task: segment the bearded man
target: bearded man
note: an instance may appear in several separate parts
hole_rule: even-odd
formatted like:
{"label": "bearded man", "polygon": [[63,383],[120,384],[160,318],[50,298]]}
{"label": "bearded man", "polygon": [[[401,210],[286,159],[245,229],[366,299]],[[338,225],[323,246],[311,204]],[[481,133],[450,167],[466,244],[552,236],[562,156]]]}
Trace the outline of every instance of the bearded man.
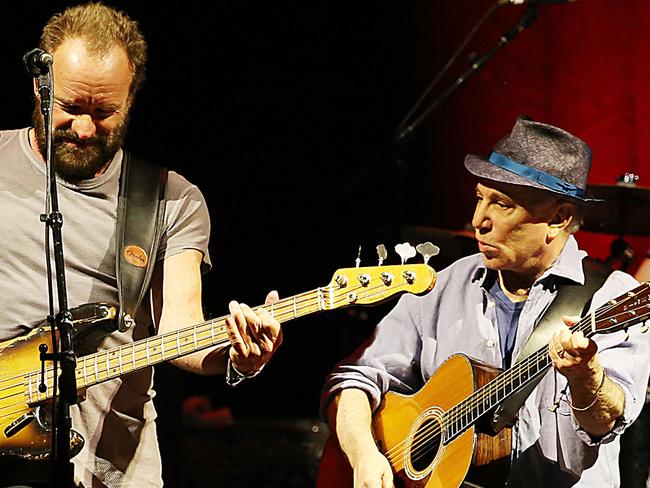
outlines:
{"label": "bearded man", "polygon": [[[97,3],[74,6],[52,17],[43,29],[40,47],[53,55],[53,167],[56,173],[59,205],[64,218],[63,238],[68,302],[71,308],[89,302],[119,303],[116,273],[116,229],[119,183],[126,152],[122,148],[132,105],[144,79],[148,46],[137,24],[124,13]],[[39,217],[44,210],[45,130],[37,92],[32,128],[0,131],[0,247],[3,263],[0,267],[0,339],[5,341],[29,332],[48,315],[47,273],[43,241],[44,229]],[[199,189],[177,173],[169,171],[165,192],[164,216],[159,241],[151,287],[135,317],[135,326],[108,335],[92,330],[75,347],[78,356],[127,345],[156,333],[169,333],[202,322],[201,274],[211,266],[208,248],[210,225],[207,207]],[[88,487],[162,487],[161,464],[156,435],[152,366],[134,372],[88,387],[83,401],[71,408],[72,425],[85,439],[84,447],[74,458],[76,484]],[[279,323],[263,311],[258,314],[245,305],[232,301],[226,325],[232,347],[209,348],[174,360],[175,364],[190,371],[206,374],[226,373],[231,385],[258,372],[281,343]],[[3,468],[0,480],[7,480],[11,474]],[[271,292],[267,300],[277,300],[277,293]]]}

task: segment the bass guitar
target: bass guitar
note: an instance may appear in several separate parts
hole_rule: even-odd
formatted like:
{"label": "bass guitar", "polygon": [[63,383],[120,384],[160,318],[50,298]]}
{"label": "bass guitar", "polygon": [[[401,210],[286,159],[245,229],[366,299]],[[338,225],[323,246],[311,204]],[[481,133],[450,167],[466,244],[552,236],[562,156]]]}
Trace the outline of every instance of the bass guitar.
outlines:
{"label": "bass guitar", "polygon": [[[502,402],[523,390],[533,381],[549,370],[552,363],[545,346],[502,373],[462,354],[453,355],[447,359],[421,389],[413,395],[403,395],[390,392],[386,394],[372,421],[373,434],[380,451],[386,456],[393,470],[397,485],[409,488],[458,488],[465,479],[470,467],[483,466],[509,459],[511,446],[510,429],[506,427],[493,436],[478,432],[477,426],[491,416]],[[650,317],[650,283],[644,283],[633,290],[608,302],[582,319],[571,328],[575,331],[582,331],[586,337],[623,330]],[[353,485],[353,471],[332,435],[324,448],[318,475],[317,488],[339,488]]]}
{"label": "bass guitar", "polygon": [[[19,465],[24,462],[50,459],[51,442],[50,421],[46,407],[53,397],[54,369],[40,367],[39,345],[45,344],[52,348],[50,328],[40,327],[24,336],[0,343],[0,463],[3,467]],[[436,277],[435,271],[426,264],[404,264],[387,266],[339,269],[327,286],[255,308],[254,310],[265,309],[281,323],[314,313],[337,309],[346,306],[375,304],[404,293],[420,294],[433,289]],[[161,335],[153,336],[118,347],[77,358],[75,373],[77,387],[81,391],[96,384],[211,347],[228,345],[229,341],[224,316]],[[71,434],[71,454],[76,455],[83,445],[83,439],[74,430]]]}

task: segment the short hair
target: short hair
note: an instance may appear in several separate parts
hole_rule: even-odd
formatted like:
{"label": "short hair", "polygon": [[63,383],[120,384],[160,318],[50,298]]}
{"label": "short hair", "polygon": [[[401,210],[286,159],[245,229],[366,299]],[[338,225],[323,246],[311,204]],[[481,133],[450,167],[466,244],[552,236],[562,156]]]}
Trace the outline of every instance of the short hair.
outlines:
{"label": "short hair", "polygon": [[105,56],[117,45],[124,49],[130,63],[133,76],[129,90],[131,100],[144,81],[147,56],[147,43],[139,28],[138,23],[130,18],[127,14],[97,2],[70,7],[60,13],[54,14],[44,26],[40,40],[40,47],[52,54],[60,44],[67,39],[82,38],[90,52],[99,56]]}
{"label": "short hair", "polygon": [[568,204],[571,206],[571,212],[572,220],[565,230],[570,234],[577,232],[583,224],[583,212],[581,206],[575,202],[564,198],[559,197],[549,192],[543,190],[531,189],[529,194],[530,198],[528,203],[529,211],[536,215],[546,217],[550,209],[556,209],[559,205]]}

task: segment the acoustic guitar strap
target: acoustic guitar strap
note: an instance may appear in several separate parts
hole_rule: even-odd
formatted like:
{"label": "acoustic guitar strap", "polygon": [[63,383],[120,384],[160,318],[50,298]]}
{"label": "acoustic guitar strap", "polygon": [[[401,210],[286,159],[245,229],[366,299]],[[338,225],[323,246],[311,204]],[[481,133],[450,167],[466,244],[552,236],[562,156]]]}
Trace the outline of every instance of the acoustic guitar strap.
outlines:
{"label": "acoustic guitar strap", "polygon": [[116,273],[120,311],[119,312],[118,329],[123,332],[133,325],[135,316],[147,292],[152,276],[161,235],[165,211],[165,192],[168,169],[151,164],[124,152],[120,179],[116,231]]}
{"label": "acoustic guitar strap", "polygon": [[[583,316],[588,312],[593,294],[603,285],[613,270],[598,262],[588,257],[582,260],[585,278],[585,284],[581,285],[574,282],[566,282],[560,288],[555,298],[538,323],[515,362],[521,361],[549,343],[554,332],[560,330],[565,326],[561,316]],[[530,383],[519,392],[511,396],[498,406],[489,422],[491,430],[496,433],[506,426],[513,423],[517,413],[525,401],[548,371],[544,370],[531,379]]]}

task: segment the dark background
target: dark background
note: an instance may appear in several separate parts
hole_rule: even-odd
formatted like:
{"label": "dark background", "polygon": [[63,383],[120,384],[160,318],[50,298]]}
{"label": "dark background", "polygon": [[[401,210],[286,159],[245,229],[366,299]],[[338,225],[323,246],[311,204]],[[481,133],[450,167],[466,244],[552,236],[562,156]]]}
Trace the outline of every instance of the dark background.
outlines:
{"label": "dark background", "polygon": [[[522,113],[565,128],[586,140],[595,149],[591,183],[610,184],[628,170],[650,179],[646,156],[650,97],[647,93],[650,7],[642,1],[585,0],[571,5],[543,5],[537,22],[496,55],[484,69],[437,108],[407,143],[398,148],[390,141],[399,121],[492,2],[477,0],[390,2],[257,2],[241,0],[206,2],[188,0],[167,6],[152,2],[105,2],[125,10],[140,23],[150,45],[148,79],[134,106],[127,147],[139,156],[178,171],[203,190],[213,221],[211,252],[214,268],[204,279],[206,316],[225,315],[229,299],[236,299],[252,305],[261,304],[268,289],[277,289],[284,297],[327,284],[337,268],[354,266],[360,245],[363,265],[375,265],[374,246],[383,242],[389,249],[407,237],[430,238],[443,249],[434,264],[438,268],[465,252],[472,242],[445,241],[434,229],[461,230],[471,217],[474,182],[461,165],[466,152],[486,153]],[[390,305],[369,309],[351,309],[303,318],[285,327],[285,344],[261,376],[230,390],[221,378],[198,377],[165,367],[157,371],[162,451],[170,459],[183,454],[188,437],[205,451],[217,450],[211,462],[220,467],[219,437],[250,457],[255,448],[275,453],[246,465],[250,476],[255,464],[271,462],[280,467],[301,456],[278,442],[320,446],[323,426],[318,422],[319,393],[324,376],[335,363],[368,336],[376,320]],[[50,15],[73,2],[50,2],[4,5],[0,23],[0,60],[3,94],[0,129],[27,126],[31,110],[31,81],[20,66],[23,52],[37,45],[40,29]],[[496,10],[433,93],[438,94],[468,67],[471,53],[484,54],[517,20],[525,8],[510,6]],[[204,395],[220,413],[232,415],[234,430],[218,433],[181,423],[181,402],[194,395]],[[605,259],[614,235],[580,232],[577,238],[594,256]],[[646,237],[629,236],[637,255],[629,271],[633,271],[649,245]],[[170,487],[186,483],[174,462],[165,463]],[[289,482],[279,474],[277,485],[300,486],[306,478],[297,477]],[[419,232],[407,232],[404,226],[418,226]],[[308,447],[302,456],[313,456]]]}

